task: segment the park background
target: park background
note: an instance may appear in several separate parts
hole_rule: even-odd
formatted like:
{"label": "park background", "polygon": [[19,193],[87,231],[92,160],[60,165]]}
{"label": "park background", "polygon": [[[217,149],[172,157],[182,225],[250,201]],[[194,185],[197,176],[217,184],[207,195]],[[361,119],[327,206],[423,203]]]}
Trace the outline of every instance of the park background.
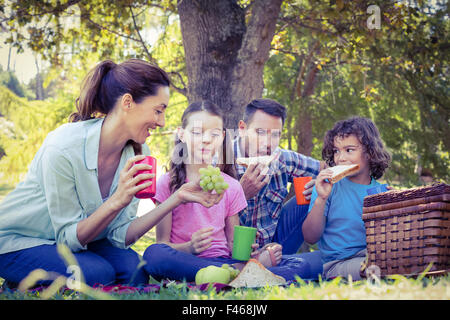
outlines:
{"label": "park background", "polygon": [[[147,141],[153,156],[158,159],[158,176],[165,171],[174,143],[173,132],[180,123],[181,114],[189,103],[201,99],[210,99],[226,110],[226,128],[235,129],[245,106],[251,99],[263,97],[275,99],[287,107],[288,113],[280,146],[320,159],[324,134],[337,121],[355,115],[369,117],[375,122],[392,157],[392,164],[381,181],[398,188],[409,188],[439,181],[448,182],[450,177],[449,74],[449,9],[447,1],[385,1],[245,0],[185,0],[181,1],[117,0],[12,1],[0,0],[0,200],[24,178],[29,164],[48,133],[67,121],[69,114],[75,110],[75,101],[79,93],[81,81],[88,71],[104,58],[120,63],[129,58],[141,58],[156,64],[168,72],[172,80],[170,104],[166,112],[166,127],[157,129]],[[146,240],[135,245],[139,252],[155,239],[151,231]]]}

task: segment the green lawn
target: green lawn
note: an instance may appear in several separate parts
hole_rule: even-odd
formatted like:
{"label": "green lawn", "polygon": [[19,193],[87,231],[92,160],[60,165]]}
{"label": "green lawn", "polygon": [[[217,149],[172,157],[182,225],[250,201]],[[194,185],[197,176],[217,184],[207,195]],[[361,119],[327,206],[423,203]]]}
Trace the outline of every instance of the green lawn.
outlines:
{"label": "green lawn", "polygon": [[[29,300],[27,299],[83,300],[87,299],[152,300],[252,300],[384,300],[408,300],[415,299],[450,300],[450,276],[408,278],[398,275],[376,281],[363,280],[365,281],[350,282],[339,278],[332,281],[320,281],[307,283],[299,279],[298,283],[283,287],[268,287],[257,289],[234,289],[217,292],[214,288],[204,291],[189,289],[186,283],[173,283],[161,288],[158,292],[144,293],[108,294],[96,291],[89,288],[83,289],[81,293],[70,290],[53,290],[49,288],[47,292],[33,293],[10,292],[6,291],[0,294],[0,300],[19,299]],[[133,245],[133,249],[142,254],[146,247],[156,240],[153,229]],[[150,283],[158,284],[155,280],[150,279]]]}
{"label": "green lawn", "polygon": [[[285,287],[269,287],[257,289],[234,289],[217,293],[214,289],[207,291],[189,290],[185,284],[175,283],[168,287],[163,289],[159,293],[145,294],[115,295],[114,298],[123,299],[186,299],[201,300],[208,299],[251,300],[311,300],[328,300],[343,299],[347,300],[372,299],[379,300],[386,299],[390,300],[394,299],[417,299],[450,300],[450,275],[435,277],[426,277],[408,278],[398,275],[376,281],[364,280],[350,283],[344,279],[337,279],[330,281],[305,282],[300,279],[298,283]],[[155,235],[153,229],[132,246],[136,251],[142,254],[146,247],[155,241]]]}
{"label": "green lawn", "polygon": [[146,293],[108,294],[88,291],[84,294],[69,290],[63,291],[57,291],[48,295],[44,292],[38,293],[4,292],[0,294],[0,300],[18,299],[25,300],[31,299],[36,300],[42,299],[61,300],[109,299],[120,300],[213,300],[416,300],[450,300],[450,276],[418,279],[408,279],[401,276],[393,276],[392,278],[383,280],[378,283],[372,283],[365,281],[349,283],[341,279],[325,282],[304,283],[300,282],[286,287],[268,287],[257,289],[235,289],[217,292],[213,289],[202,291],[189,289],[185,283],[174,283],[162,289],[157,293]]}

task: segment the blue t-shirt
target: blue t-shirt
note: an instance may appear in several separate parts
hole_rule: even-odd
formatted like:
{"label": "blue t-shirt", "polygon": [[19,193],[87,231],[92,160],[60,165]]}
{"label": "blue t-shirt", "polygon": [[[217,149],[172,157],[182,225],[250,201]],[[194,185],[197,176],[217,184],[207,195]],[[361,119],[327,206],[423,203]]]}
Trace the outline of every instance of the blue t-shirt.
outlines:
{"label": "blue t-shirt", "polygon": [[[366,248],[366,235],[364,223],[362,219],[363,200],[367,193],[368,189],[380,184],[372,178],[370,185],[363,185],[352,182],[346,177],[333,185],[331,193],[327,200],[324,211],[324,215],[326,220],[323,233],[318,243],[318,247],[321,252],[323,263],[349,258],[358,252]],[[310,212],[318,196],[315,186],[314,187],[308,212]]]}

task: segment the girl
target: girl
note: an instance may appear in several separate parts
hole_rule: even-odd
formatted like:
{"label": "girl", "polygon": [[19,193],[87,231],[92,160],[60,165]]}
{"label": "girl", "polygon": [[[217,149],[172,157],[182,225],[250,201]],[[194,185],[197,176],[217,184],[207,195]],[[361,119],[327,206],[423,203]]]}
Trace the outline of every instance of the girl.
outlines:
{"label": "girl", "polygon": [[139,263],[139,256],[129,247],[175,207],[184,202],[193,201],[212,207],[219,199],[218,195],[204,192],[195,181],[182,185],[160,206],[144,216],[136,218],[138,200],[133,196],[139,191],[148,186],[151,181],[138,185],[141,180],[149,179],[153,175],[143,174],[135,176],[138,170],[148,170],[149,166],[144,164],[132,165],[150,152],[145,142],[150,130],[164,126],[164,113],[169,101],[169,78],[163,70],[145,61],[132,59],[119,64],[107,60],[102,62],[89,72],[83,83],[80,95],[76,102],[77,111],[70,116],[71,123],[63,125],[49,134],[32,161],[26,178],[0,203],[0,275],[8,285],[15,286],[33,270],[37,268],[71,277],[64,262],[58,255],[56,244],[66,244],[73,252],[87,284],[127,283],[133,278],[133,284],[148,283],[148,276],[142,269],[136,270]]}
{"label": "girl", "polygon": [[[240,184],[235,178],[234,165],[226,163],[228,146],[226,134],[223,128],[223,117],[221,109],[209,101],[192,103],[184,112],[182,116],[182,127],[178,131],[175,150],[171,162],[170,171],[161,177],[157,183],[157,193],[155,197],[157,205],[162,202],[178,189],[186,181],[199,180],[199,169],[205,167],[213,162],[213,158],[217,157],[222,176],[229,187],[222,195],[222,200],[215,206],[208,208],[195,204],[184,204],[177,207],[157,225],[157,244],[151,246],[144,252],[144,258],[147,262],[145,269],[156,279],[168,278],[178,280],[193,281],[198,270],[209,265],[235,264],[239,269],[244,265],[231,258],[234,226],[239,224],[239,212],[246,208],[247,204],[244,193]],[[281,246],[277,244],[271,244],[252,254],[264,265],[270,268],[281,261]]]}
{"label": "girl", "polygon": [[391,159],[390,154],[386,151],[377,128],[369,118],[355,117],[336,123],[333,129],[326,133],[322,154],[323,158],[329,166],[355,164],[359,164],[360,168],[358,172],[339,181],[333,185],[325,181],[332,176],[330,170],[322,170],[319,174],[313,191],[308,215],[302,227],[305,239],[309,243],[317,243],[322,256],[323,268],[323,276],[327,279],[339,276],[347,277],[349,275],[355,280],[361,279],[360,273],[361,263],[365,260],[366,250],[366,235],[362,215],[363,201],[368,189],[380,184],[375,180],[381,178]]}

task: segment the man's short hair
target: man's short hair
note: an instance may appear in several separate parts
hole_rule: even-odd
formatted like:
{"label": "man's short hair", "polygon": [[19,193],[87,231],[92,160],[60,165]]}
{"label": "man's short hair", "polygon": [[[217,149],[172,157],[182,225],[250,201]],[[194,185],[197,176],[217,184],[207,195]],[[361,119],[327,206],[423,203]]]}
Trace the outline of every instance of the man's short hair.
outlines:
{"label": "man's short hair", "polygon": [[280,117],[282,120],[283,126],[286,118],[286,108],[282,105],[274,100],[270,99],[255,99],[250,102],[246,107],[244,113],[244,121],[248,124],[251,120],[254,114],[258,109],[268,114],[273,116]]}

